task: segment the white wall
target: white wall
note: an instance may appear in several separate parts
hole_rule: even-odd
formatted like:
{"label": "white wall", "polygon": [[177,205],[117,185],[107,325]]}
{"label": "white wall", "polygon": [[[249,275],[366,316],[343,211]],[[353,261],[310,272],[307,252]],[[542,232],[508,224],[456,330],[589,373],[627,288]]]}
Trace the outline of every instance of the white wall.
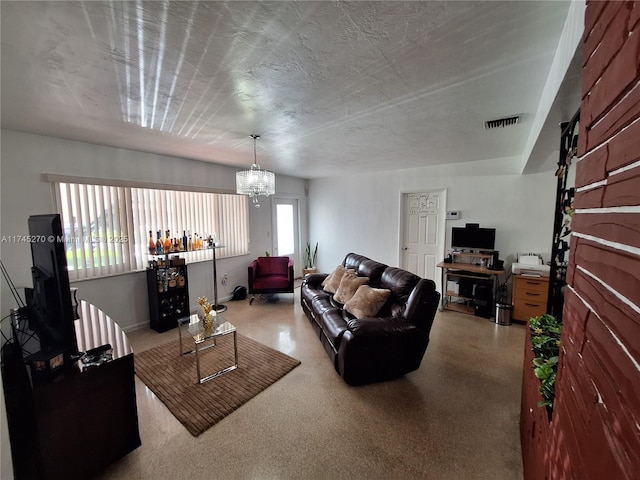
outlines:
{"label": "white wall", "polygon": [[446,222],[446,248],[450,245],[451,226],[462,226],[466,223],[478,223],[483,227],[496,227],[496,249],[500,251],[500,258],[509,260],[517,252],[534,251],[543,253],[545,261],[549,261],[552,240],[556,177],[552,171],[528,175],[505,173],[519,168],[519,164],[511,159],[502,159],[494,162],[483,162],[481,171],[476,165],[465,164],[404,170],[312,180],[310,184],[309,203],[310,238],[319,242],[318,264],[321,271],[331,271],[343,260],[345,253],[356,252],[392,266],[399,266],[401,247],[400,243],[401,205],[402,193],[440,190],[447,189],[447,210],[461,210],[461,220]]}

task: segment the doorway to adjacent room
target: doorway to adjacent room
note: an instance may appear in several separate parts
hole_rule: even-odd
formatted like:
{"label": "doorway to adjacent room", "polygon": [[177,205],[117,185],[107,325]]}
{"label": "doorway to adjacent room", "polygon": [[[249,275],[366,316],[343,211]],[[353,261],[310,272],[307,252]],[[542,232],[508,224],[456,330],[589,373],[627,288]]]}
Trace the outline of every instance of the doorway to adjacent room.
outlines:
{"label": "doorway to adjacent room", "polygon": [[438,291],[442,292],[441,276],[436,266],[444,258],[445,238],[446,190],[415,193],[404,193],[402,201],[401,252],[401,264],[403,268],[421,277],[434,280]]}

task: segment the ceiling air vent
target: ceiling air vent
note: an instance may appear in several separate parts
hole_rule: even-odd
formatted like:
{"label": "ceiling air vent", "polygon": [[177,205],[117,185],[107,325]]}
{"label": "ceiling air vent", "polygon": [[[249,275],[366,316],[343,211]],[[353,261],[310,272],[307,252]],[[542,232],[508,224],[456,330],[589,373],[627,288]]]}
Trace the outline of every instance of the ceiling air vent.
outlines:
{"label": "ceiling air vent", "polygon": [[502,128],[518,124],[520,122],[521,116],[517,114],[516,116],[506,117],[489,121],[485,121],[485,128],[486,130],[498,128],[502,127]]}

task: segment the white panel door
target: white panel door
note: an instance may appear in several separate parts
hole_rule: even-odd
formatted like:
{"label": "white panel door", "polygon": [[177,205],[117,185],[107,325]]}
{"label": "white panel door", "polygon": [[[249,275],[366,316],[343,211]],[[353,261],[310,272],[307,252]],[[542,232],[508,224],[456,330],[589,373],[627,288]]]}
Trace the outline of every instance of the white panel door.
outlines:
{"label": "white panel door", "polygon": [[421,277],[431,279],[435,281],[439,291],[442,291],[440,285],[441,275],[436,266],[444,256],[445,201],[445,191],[414,193],[404,194],[403,205],[403,268]]}

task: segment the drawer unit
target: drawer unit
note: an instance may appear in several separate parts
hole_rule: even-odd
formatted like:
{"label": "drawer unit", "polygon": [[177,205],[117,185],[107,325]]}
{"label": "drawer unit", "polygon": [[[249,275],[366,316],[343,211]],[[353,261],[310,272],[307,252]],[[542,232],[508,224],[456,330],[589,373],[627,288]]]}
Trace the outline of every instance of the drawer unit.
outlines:
{"label": "drawer unit", "polygon": [[514,280],[513,295],[513,319],[526,322],[529,318],[541,315],[546,313],[549,283],[549,279],[544,277],[533,277],[516,275]]}

